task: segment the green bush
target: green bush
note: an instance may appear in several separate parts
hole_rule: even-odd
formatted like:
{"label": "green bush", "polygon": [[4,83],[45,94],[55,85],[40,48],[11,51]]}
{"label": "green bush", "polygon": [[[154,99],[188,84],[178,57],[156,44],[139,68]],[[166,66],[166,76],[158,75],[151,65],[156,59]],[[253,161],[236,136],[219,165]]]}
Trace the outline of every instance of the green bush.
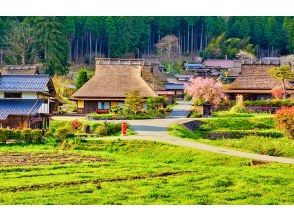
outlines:
{"label": "green bush", "polygon": [[273,129],[275,126],[275,122],[273,117],[262,117],[258,118],[250,117],[243,117],[229,118],[223,117],[225,118],[211,118],[208,120],[203,120],[203,123],[200,128],[204,130],[212,130],[216,129],[223,130],[221,129],[241,130],[249,130],[258,128],[259,129]]}
{"label": "green bush", "polygon": [[247,113],[248,112],[244,106],[240,106],[236,105],[234,106],[230,109],[230,113],[232,114],[239,113]]}
{"label": "green bush", "polygon": [[57,129],[55,134],[56,138],[60,141],[64,141],[66,139],[70,137],[73,137],[73,134],[70,127],[68,126],[63,126],[65,127],[61,127]]}
{"label": "green bush", "polygon": [[104,123],[102,124],[95,129],[94,133],[100,136],[107,136],[109,134],[109,130],[107,125]]}
{"label": "green bush", "polygon": [[167,105],[167,101],[168,101],[166,97],[160,96],[156,96],[158,97],[149,97],[146,101],[147,109],[148,111],[153,110],[157,110],[166,106]]}
{"label": "green bush", "polygon": [[111,135],[112,135],[121,131],[121,123],[107,123],[108,130],[108,134]]}
{"label": "green bush", "polygon": [[116,114],[111,113],[105,114],[100,114],[92,113],[90,114],[86,117],[90,120],[106,120],[115,119],[119,119]]}
{"label": "green bush", "polygon": [[195,106],[203,106],[205,104],[205,100],[204,100],[200,98],[199,98],[197,99],[193,102],[194,107]]}
{"label": "green bush", "polygon": [[101,123],[98,123],[93,126],[94,134],[96,134],[100,136],[105,136],[114,135],[120,132],[121,130],[121,123],[114,123],[105,122]]}
{"label": "green bush", "polygon": [[0,142],[5,143],[9,140],[14,140],[21,143],[39,143],[43,142],[43,132],[42,130],[32,129],[16,130],[18,129],[0,129]]}
{"label": "green bush", "polygon": [[10,139],[11,135],[11,134],[13,131],[14,130],[6,129],[0,129],[0,142],[5,143],[6,143],[6,141]]}
{"label": "green bush", "polygon": [[201,118],[202,116],[203,115],[199,112],[194,111],[194,112],[191,113],[190,117],[193,118]]}
{"label": "green bush", "polygon": [[248,100],[244,101],[244,106],[260,106],[277,107],[289,106],[288,107],[294,106],[294,101],[288,99],[278,100],[280,99],[276,99],[272,100],[260,100],[252,101]]}
{"label": "green bush", "polygon": [[217,130],[219,131],[215,131],[209,132],[206,134],[207,138],[214,140],[217,139],[239,139],[246,136],[258,136],[267,137],[278,138],[283,137],[283,134],[280,132],[273,130],[266,131],[250,130],[235,130],[225,131]]}

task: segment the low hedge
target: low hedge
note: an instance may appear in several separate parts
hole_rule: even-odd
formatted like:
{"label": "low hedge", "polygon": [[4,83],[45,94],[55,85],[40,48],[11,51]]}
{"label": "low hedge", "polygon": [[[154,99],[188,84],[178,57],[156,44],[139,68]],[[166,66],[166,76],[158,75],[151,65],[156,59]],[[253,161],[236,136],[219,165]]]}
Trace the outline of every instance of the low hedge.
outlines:
{"label": "low hedge", "polygon": [[10,140],[13,140],[20,143],[41,143],[43,140],[43,132],[42,130],[34,129],[26,129],[22,130],[14,129],[0,129],[0,141],[1,143],[5,143]]}
{"label": "low hedge", "polygon": [[147,119],[162,118],[166,116],[166,114],[164,113],[157,113],[147,114],[149,113],[143,114],[135,114],[124,116],[120,116],[113,114],[97,114],[93,113],[95,114],[89,114],[87,117],[88,120],[125,120],[142,119]]}
{"label": "low hedge", "polygon": [[238,139],[247,136],[256,136],[267,137],[278,138],[283,137],[283,134],[281,132],[273,130],[260,131],[258,130],[232,130],[228,131],[224,130],[216,130],[218,131],[213,131],[209,132],[206,134],[206,138],[214,140],[217,139]]}
{"label": "low hedge", "polygon": [[281,100],[275,99],[277,100],[260,100],[252,101],[248,100],[244,101],[244,106],[249,106],[256,107],[260,106],[275,107],[281,107],[286,106],[291,107],[289,106],[294,106],[294,101],[287,99]]}

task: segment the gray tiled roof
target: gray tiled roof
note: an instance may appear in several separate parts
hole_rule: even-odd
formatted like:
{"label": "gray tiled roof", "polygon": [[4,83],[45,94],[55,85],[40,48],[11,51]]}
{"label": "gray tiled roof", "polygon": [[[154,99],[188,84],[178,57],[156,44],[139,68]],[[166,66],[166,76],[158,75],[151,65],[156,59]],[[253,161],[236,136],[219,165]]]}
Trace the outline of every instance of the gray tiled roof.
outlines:
{"label": "gray tiled roof", "polygon": [[0,76],[0,91],[11,92],[21,92],[25,91],[32,92],[47,92],[48,90],[47,85],[50,79],[51,78],[47,75],[4,75]]}
{"label": "gray tiled roof", "polygon": [[178,84],[168,83],[164,85],[165,89],[168,90],[184,90],[184,84]]}
{"label": "gray tiled roof", "polygon": [[36,114],[41,106],[42,104],[42,100],[30,99],[0,99],[0,120],[4,120],[10,115],[11,115],[32,116]]}

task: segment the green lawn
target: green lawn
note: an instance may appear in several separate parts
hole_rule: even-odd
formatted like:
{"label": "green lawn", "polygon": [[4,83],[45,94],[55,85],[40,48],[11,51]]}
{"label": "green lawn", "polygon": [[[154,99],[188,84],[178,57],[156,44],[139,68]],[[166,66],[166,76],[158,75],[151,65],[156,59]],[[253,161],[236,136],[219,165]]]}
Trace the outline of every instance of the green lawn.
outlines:
{"label": "green lawn", "polygon": [[[294,141],[282,135],[275,127],[274,115],[266,114],[229,114],[225,112],[215,113],[212,118],[196,119],[202,121],[202,125],[193,132],[186,129],[178,125],[172,125],[169,129],[170,134],[185,138],[194,139],[199,142],[215,146],[234,149],[268,155],[275,156],[294,157]],[[213,139],[208,135],[219,134],[219,133],[224,134],[232,134],[236,137],[230,137],[217,139]],[[241,134],[244,137],[240,137]]]}
{"label": "green lawn", "polygon": [[294,204],[294,172],[293,165],[271,163],[265,164],[253,165],[250,160],[204,152],[193,149],[152,142],[136,141],[91,141],[74,145],[71,150],[63,151],[58,147],[47,145],[33,145],[29,146],[7,145],[0,146],[0,204]]}

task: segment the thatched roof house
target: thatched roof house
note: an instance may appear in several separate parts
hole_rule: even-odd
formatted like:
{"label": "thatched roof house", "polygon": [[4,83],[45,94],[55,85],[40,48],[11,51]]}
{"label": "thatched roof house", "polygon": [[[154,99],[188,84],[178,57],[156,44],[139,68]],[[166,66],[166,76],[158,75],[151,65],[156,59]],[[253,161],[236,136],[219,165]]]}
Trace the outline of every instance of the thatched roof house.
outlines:
{"label": "thatched roof house", "polygon": [[[243,64],[241,68],[241,73],[239,77],[231,84],[226,92],[232,98],[239,94],[243,95],[245,99],[249,99],[253,100],[260,99],[267,99],[272,98],[271,94],[274,87],[281,86],[280,82],[273,78],[268,74],[268,70],[275,65],[261,64]],[[294,94],[294,82],[286,82],[286,87],[289,94]]]}
{"label": "thatched roof house", "polygon": [[77,101],[78,109],[78,113],[101,112],[107,112],[109,108],[123,103],[127,93],[133,90],[139,91],[140,95],[145,98],[157,96],[156,92],[151,88],[153,85],[147,83],[143,76],[149,77],[150,82],[158,80],[151,80],[151,72],[148,74],[144,73],[146,65],[144,61],[139,59],[133,60],[103,59],[96,59],[96,66],[95,75],[84,85],[72,95],[72,100]]}

